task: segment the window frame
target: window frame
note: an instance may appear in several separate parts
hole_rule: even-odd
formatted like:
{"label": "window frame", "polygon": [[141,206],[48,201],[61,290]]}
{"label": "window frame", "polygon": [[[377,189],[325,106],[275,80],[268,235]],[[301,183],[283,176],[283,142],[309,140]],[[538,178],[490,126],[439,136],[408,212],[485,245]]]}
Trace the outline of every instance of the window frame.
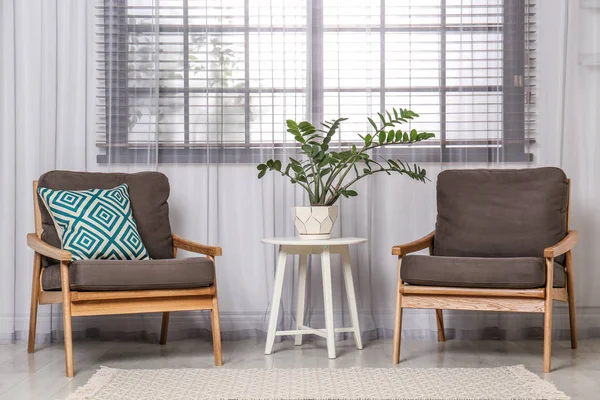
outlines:
{"label": "window frame", "polygon": [[[412,162],[528,162],[534,160],[526,145],[536,142],[527,136],[526,123],[527,106],[532,93],[527,90],[525,66],[528,55],[526,47],[526,21],[528,0],[505,0],[503,4],[503,23],[498,25],[472,26],[473,31],[502,31],[503,71],[502,86],[470,86],[450,87],[446,85],[446,33],[456,31],[465,32],[464,25],[454,27],[446,23],[446,0],[441,0],[440,43],[440,86],[425,88],[389,88],[385,86],[385,32],[417,32],[418,27],[385,28],[385,0],[381,0],[380,25],[370,30],[380,32],[380,87],[368,88],[372,93],[380,92],[380,112],[385,112],[385,92],[418,91],[440,93],[440,136],[426,143],[432,145],[418,148],[400,147],[375,149],[375,155],[398,158]],[[265,156],[280,157],[293,154],[298,147],[291,143],[281,143],[253,145],[250,141],[250,94],[262,90],[250,87],[249,48],[249,0],[244,0],[244,26],[222,29],[218,32],[243,32],[245,41],[244,49],[244,67],[245,85],[243,89],[227,88],[225,92],[244,93],[245,123],[245,142],[237,144],[194,145],[189,143],[189,47],[188,0],[183,0],[183,25],[159,25],[159,31],[176,29],[183,34],[184,130],[184,141],[175,147],[158,145],[154,155],[149,155],[148,147],[137,148],[129,144],[128,115],[117,112],[128,106],[128,48],[127,39],[129,32],[137,26],[128,23],[128,0],[104,0],[104,24],[105,82],[115,81],[120,84],[105,89],[106,113],[105,117],[106,141],[97,141],[97,147],[108,149],[107,154],[98,154],[97,163],[129,163],[133,162],[190,163],[220,162],[225,163],[262,162]],[[487,143],[487,147],[458,147],[446,139],[446,94],[466,89],[488,93],[502,91],[502,124],[503,138],[500,144]],[[314,123],[323,120],[324,96],[327,92],[346,92],[351,90],[340,88],[324,88],[323,57],[323,41],[325,32],[332,31],[324,26],[323,0],[312,0],[311,12],[307,17],[307,48],[311,50],[310,82],[312,91],[306,95],[307,113]],[[363,31],[364,28],[334,28],[334,31]],[[158,93],[181,89],[160,88]],[[117,32],[109,31],[109,26],[118,26]],[[119,12],[106,13],[111,6]],[[321,45],[313,46],[315,40],[319,40]],[[116,18],[117,24],[107,19]],[[211,89],[221,94],[222,89]],[[436,32],[428,26],[427,32]],[[341,145],[352,145],[350,141]]]}

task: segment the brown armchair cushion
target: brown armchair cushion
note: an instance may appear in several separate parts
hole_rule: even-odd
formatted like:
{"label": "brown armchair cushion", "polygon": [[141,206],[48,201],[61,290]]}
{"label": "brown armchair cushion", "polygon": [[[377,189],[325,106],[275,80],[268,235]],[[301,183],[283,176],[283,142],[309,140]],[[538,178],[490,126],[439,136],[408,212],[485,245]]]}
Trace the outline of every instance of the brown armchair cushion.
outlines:
{"label": "brown armchair cushion", "polygon": [[[133,215],[141,238],[152,259],[168,259],[173,257],[172,240],[172,234],[169,219],[169,210],[167,201],[170,191],[168,179],[164,174],[157,172],[144,172],[131,174],[119,173],[100,173],[61,171],[50,171],[39,177],[38,186],[52,189],[75,190],[82,190],[95,188],[102,189],[110,189],[126,183],[128,187]],[[40,207],[43,231],[41,238],[47,243],[59,248],[61,247],[61,243],[50,215],[40,198]]]}
{"label": "brown armchair cushion", "polygon": [[[70,289],[76,291],[110,291],[156,289],[176,289],[197,288],[209,286],[214,282],[214,264],[210,259],[202,257],[155,260],[89,260],[75,261],[69,265]],[[42,275],[42,286],[44,290],[61,290],[60,265],[54,264],[44,269]]]}
{"label": "brown armchair cushion", "polygon": [[[401,271],[401,279],[407,283],[415,285],[454,287],[487,288],[528,289],[544,287],[546,282],[546,270],[544,258],[532,257],[498,258],[456,257],[448,257],[417,255],[408,255],[402,260]],[[554,276],[553,283],[554,287],[565,287],[565,270],[559,263],[554,263]]]}
{"label": "brown armchair cushion", "polygon": [[[567,233],[566,221],[568,197],[567,178],[563,171],[557,168],[544,168],[513,170],[447,170],[440,173],[437,180],[437,203],[438,211],[433,254],[437,256],[468,257],[543,257],[544,248],[554,245],[564,238]],[[555,261],[563,263],[564,255]]]}

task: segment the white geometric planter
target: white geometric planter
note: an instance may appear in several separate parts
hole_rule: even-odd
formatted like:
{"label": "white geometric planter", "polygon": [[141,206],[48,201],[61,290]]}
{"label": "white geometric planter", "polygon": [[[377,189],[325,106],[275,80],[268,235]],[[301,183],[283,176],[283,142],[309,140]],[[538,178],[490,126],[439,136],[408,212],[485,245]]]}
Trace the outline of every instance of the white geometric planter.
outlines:
{"label": "white geometric planter", "polygon": [[317,206],[313,207],[292,207],[294,222],[300,239],[329,239],[331,235],[330,234],[338,215],[338,210],[337,206]]}

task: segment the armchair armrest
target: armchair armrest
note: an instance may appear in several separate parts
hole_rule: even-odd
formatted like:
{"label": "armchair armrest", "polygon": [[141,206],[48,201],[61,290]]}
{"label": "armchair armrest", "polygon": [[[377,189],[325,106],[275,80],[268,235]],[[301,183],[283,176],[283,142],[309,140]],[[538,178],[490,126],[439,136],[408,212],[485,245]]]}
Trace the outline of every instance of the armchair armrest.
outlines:
{"label": "armchair armrest", "polygon": [[564,239],[552,247],[548,247],[544,249],[544,257],[549,258],[556,257],[565,253],[573,249],[576,244],[578,240],[578,231],[571,230]]}
{"label": "armchair armrest", "polygon": [[397,255],[401,257],[414,252],[427,248],[431,247],[434,239],[435,231],[433,231],[425,236],[415,241],[406,244],[394,246],[392,248],[392,255]]}
{"label": "armchair armrest", "polygon": [[192,252],[206,255],[211,256],[222,256],[222,251],[221,247],[215,246],[210,246],[197,243],[183,238],[177,235],[173,234],[172,236],[173,240],[173,244],[176,248]]}
{"label": "armchair armrest", "polygon": [[70,252],[53,246],[41,240],[37,235],[33,233],[29,233],[27,236],[27,245],[36,252],[44,256],[55,259],[59,261],[72,261],[72,256]]}

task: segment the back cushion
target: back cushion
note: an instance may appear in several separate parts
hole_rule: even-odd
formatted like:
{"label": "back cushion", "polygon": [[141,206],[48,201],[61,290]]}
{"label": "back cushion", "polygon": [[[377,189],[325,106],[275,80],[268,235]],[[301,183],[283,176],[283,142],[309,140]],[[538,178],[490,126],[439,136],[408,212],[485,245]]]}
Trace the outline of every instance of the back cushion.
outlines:
{"label": "back cushion", "polygon": [[[172,240],[172,234],[169,219],[168,199],[170,191],[168,179],[164,174],[156,172],[144,172],[132,174],[118,173],[100,173],[61,171],[51,171],[42,175],[38,181],[38,186],[58,190],[111,189],[125,183],[128,187],[133,215],[136,222],[138,231],[146,248],[152,259],[167,259],[173,257]],[[42,240],[56,247],[61,247],[61,242],[52,219],[42,200],[39,199],[43,231]]]}
{"label": "back cushion", "polygon": [[[437,186],[437,203],[438,211],[434,244],[434,255],[464,257],[543,257],[544,248],[554,245],[566,236],[566,222],[568,198],[568,184],[567,177],[561,169],[549,167],[545,168],[513,170],[446,170],[438,175]],[[563,255],[555,260],[560,263],[564,259]]]}

